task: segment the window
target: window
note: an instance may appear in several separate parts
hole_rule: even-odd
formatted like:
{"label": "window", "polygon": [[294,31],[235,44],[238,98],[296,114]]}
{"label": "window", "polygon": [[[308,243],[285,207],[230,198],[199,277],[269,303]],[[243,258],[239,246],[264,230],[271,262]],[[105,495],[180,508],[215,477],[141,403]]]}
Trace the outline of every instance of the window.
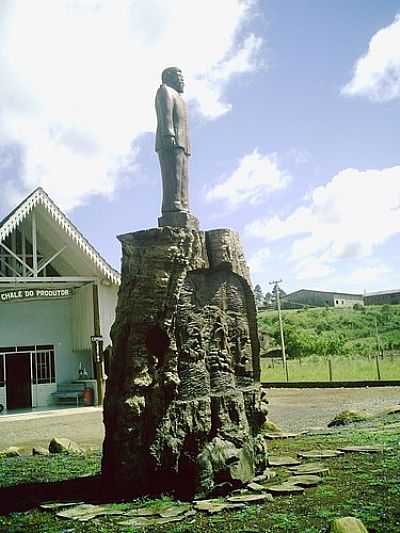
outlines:
{"label": "window", "polygon": [[[45,347],[37,346],[37,351],[32,354],[32,361],[33,383],[36,384],[55,383],[55,375],[54,352],[54,348],[47,346]],[[48,348],[46,349],[40,349],[42,348]]]}
{"label": "window", "polygon": [[4,387],[5,383],[4,382],[5,376],[5,372],[4,368],[5,364],[5,359],[3,354],[0,354],[0,387]]}
{"label": "window", "polygon": [[54,345],[33,345],[31,346],[22,346],[0,347],[0,387],[5,386],[5,368],[6,356],[12,356],[19,353],[26,353],[30,354],[32,367],[32,384],[38,384],[55,383],[55,366]]}

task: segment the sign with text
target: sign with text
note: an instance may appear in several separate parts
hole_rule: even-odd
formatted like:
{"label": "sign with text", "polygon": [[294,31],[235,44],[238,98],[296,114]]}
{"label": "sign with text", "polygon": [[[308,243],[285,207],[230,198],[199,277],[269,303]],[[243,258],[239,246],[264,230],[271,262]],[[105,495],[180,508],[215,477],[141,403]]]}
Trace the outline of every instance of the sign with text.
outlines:
{"label": "sign with text", "polygon": [[68,288],[59,289],[55,288],[35,288],[33,289],[14,289],[2,291],[0,293],[0,303],[7,302],[12,302],[24,300],[35,299],[53,299],[64,298],[68,297],[72,295],[72,289]]}

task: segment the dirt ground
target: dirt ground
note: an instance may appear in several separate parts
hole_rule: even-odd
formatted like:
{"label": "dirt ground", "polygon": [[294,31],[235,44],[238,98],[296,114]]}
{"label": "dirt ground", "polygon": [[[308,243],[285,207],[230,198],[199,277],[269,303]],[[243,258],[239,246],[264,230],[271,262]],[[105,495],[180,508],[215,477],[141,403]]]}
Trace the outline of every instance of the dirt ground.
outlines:
{"label": "dirt ground", "polygon": [[400,404],[400,387],[366,387],[361,388],[313,389],[271,389],[267,391],[270,406],[269,415],[270,419],[285,431],[295,432],[305,430],[314,427],[326,427],[327,423],[332,420],[337,413],[344,410],[367,411],[374,414],[389,406]]}
{"label": "dirt ground", "polygon": [[[339,412],[345,409],[366,410],[374,414],[387,406],[400,404],[400,387],[381,387],[379,388],[324,389],[271,389],[267,391],[270,404],[270,419],[286,431],[296,432],[312,427],[323,427]],[[58,413],[54,411],[38,415],[33,414],[16,417],[0,416],[0,450],[9,446],[18,446],[29,452],[33,446],[42,446],[46,447],[53,436],[66,437],[75,441],[85,448],[93,447],[100,448],[104,435],[101,408],[86,408],[75,411],[71,409]]]}

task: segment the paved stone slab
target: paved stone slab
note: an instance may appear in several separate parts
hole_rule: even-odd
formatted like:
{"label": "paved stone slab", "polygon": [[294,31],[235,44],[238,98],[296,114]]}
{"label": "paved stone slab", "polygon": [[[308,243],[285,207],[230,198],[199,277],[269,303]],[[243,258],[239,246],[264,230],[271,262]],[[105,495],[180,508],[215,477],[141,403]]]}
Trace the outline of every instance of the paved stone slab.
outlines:
{"label": "paved stone slab", "polygon": [[332,450],[328,449],[320,450],[317,449],[313,450],[298,452],[297,454],[298,456],[304,458],[318,458],[320,459],[324,458],[337,457],[335,456],[343,455],[344,452],[342,452],[338,450]]}
{"label": "paved stone slab", "polygon": [[140,516],[126,520],[118,522],[118,525],[127,526],[134,528],[143,528],[153,526],[165,525],[165,524],[183,521],[185,519],[191,517],[196,513],[192,510],[178,516],[166,517],[144,517]]}
{"label": "paved stone slab", "polygon": [[108,516],[117,515],[124,515],[126,511],[121,511],[113,509],[110,507],[98,505],[86,504],[82,504],[71,507],[65,509],[61,511],[56,513],[58,517],[71,519],[76,520],[83,522],[90,520],[99,516],[110,515]]}
{"label": "paved stone slab", "polygon": [[44,510],[53,510],[60,509],[68,507],[71,507],[84,504],[84,502],[48,502],[41,504],[39,507]]}
{"label": "paved stone slab", "polygon": [[186,513],[192,509],[192,505],[190,504],[174,504],[164,509],[159,513],[160,517],[165,518],[179,516],[184,513]]}
{"label": "paved stone slab", "polygon": [[292,467],[288,467],[288,469],[291,473],[295,475],[306,474],[306,475],[311,474],[319,474],[328,472],[329,470],[326,466],[321,463],[308,463],[310,464],[305,464],[297,466]]}
{"label": "paved stone slab", "polygon": [[322,479],[322,478],[316,475],[297,475],[287,479],[285,483],[293,484],[295,485],[299,485],[303,487],[309,487],[316,486],[321,483]]}
{"label": "paved stone slab", "polygon": [[195,511],[207,512],[209,514],[213,514],[221,512],[225,510],[230,511],[243,509],[246,505],[243,503],[231,503],[220,500],[204,500],[195,502]]}
{"label": "paved stone slab", "polygon": [[372,446],[365,445],[367,446],[350,446],[338,448],[339,451],[346,452],[370,453],[381,453],[386,452],[391,450],[391,448],[384,447],[380,446]]}
{"label": "paved stone slab", "polygon": [[152,516],[165,518],[169,517],[178,516],[188,511],[192,508],[192,505],[187,503],[173,502],[155,502],[146,506],[138,508],[125,512],[125,516],[150,517]]}
{"label": "paved stone slab", "polygon": [[301,433],[264,433],[263,435],[265,438],[270,440],[279,439],[294,438],[299,436],[303,434]]}
{"label": "paved stone slab", "polygon": [[286,495],[303,493],[304,491],[304,487],[290,483],[284,482],[285,483],[270,486],[266,487],[266,490],[274,494],[286,494]]}
{"label": "paved stone slab", "polygon": [[300,465],[301,463],[302,462],[298,459],[290,456],[269,456],[268,458],[268,462],[269,466],[291,466]]}
{"label": "paved stone slab", "polygon": [[264,486],[254,482],[252,482],[247,485],[247,489],[252,492],[256,492],[257,493],[265,491],[265,487]]}
{"label": "paved stone slab", "polygon": [[233,503],[262,503],[266,501],[272,501],[272,498],[270,494],[259,494],[255,495],[249,494],[248,495],[244,494],[245,495],[230,496],[232,497],[227,498],[227,501]]}
{"label": "paved stone slab", "polygon": [[275,477],[276,477],[276,472],[272,470],[267,468],[262,474],[255,477],[252,481],[255,483],[261,483],[269,480]]}

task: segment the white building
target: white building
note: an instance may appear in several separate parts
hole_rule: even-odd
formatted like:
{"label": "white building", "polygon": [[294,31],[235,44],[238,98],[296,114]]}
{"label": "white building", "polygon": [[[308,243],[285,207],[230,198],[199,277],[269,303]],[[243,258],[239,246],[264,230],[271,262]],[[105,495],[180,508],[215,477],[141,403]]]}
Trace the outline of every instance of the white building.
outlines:
{"label": "white building", "polygon": [[96,251],[42,189],[38,188],[0,222],[0,405],[7,410],[47,406],[55,401],[54,392],[79,378],[96,379],[99,386],[103,377],[101,358],[102,350],[111,345],[110,328],[114,320],[120,276]]}

